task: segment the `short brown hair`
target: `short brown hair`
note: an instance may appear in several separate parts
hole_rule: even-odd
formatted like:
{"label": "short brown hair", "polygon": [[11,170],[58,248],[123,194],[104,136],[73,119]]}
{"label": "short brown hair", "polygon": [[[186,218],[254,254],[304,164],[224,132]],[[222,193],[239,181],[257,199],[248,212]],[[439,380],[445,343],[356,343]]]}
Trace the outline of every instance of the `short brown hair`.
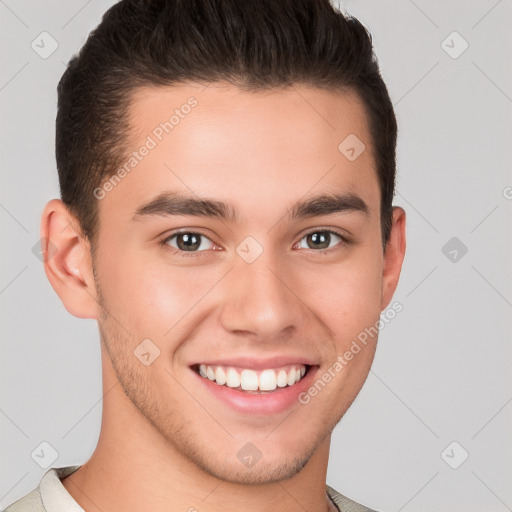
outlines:
{"label": "short brown hair", "polygon": [[93,242],[98,229],[97,199],[92,191],[114,174],[123,159],[127,137],[127,116],[132,91],[143,85],[169,85],[187,82],[206,83],[226,81],[248,91],[286,87],[299,83],[330,90],[354,90],[365,104],[372,139],[381,194],[381,224],[383,245],[387,242],[390,232],[395,181],[395,152],[397,128],[393,107],[373,53],[371,36],[356,18],[345,16],[324,0],[123,0],[108,9],[97,29],[93,30],[78,54],[72,58],[58,85],[58,110],[56,122],[56,156],[62,200],[79,221],[83,235]]}

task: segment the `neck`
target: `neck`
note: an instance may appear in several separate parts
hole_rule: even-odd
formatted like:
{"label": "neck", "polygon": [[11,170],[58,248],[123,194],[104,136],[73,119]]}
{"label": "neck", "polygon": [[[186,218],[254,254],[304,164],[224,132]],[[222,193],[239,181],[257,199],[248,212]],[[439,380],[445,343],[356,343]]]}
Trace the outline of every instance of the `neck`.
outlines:
{"label": "neck", "polygon": [[74,473],[62,480],[64,487],[86,512],[111,512],[118,510],[133,512],[145,509],[155,512],[222,512],[242,510],[252,512],[275,509],[284,512],[308,511],[323,512],[331,510],[326,493],[326,476],[330,439],[330,435],[323,441],[304,467],[290,479],[259,485],[245,485],[219,479],[201,469],[181,454],[147,421],[126,396],[112,372],[104,372],[103,387],[104,398],[101,432],[97,446],[91,458]]}

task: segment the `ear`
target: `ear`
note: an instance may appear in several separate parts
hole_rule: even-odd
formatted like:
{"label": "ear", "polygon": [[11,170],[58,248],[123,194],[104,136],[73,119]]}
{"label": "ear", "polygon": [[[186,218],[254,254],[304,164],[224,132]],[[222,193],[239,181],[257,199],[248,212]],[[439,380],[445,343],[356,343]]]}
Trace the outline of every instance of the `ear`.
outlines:
{"label": "ear", "polygon": [[381,310],[384,310],[390,303],[397,286],[406,249],[406,236],[405,232],[406,222],[406,215],[404,210],[399,207],[393,207],[392,224],[390,235],[384,251],[384,260],[382,281],[381,304]]}
{"label": "ear", "polygon": [[81,234],[78,221],[70,212],[61,200],[54,199],[46,204],[42,214],[40,232],[45,272],[53,288],[57,293],[68,312],[79,318],[92,318],[96,319],[100,308],[97,301],[97,296],[92,267],[92,260],[89,243]]}

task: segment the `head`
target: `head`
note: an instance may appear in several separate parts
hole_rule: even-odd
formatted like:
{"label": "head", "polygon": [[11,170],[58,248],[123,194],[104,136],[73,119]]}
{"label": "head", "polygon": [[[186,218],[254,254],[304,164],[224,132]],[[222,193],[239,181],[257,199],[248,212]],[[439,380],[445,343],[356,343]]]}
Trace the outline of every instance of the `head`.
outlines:
{"label": "head", "polygon": [[[288,478],[304,467],[349,407],[368,376],[378,336],[372,336],[340,371],[332,367],[364,330],[377,325],[381,311],[389,305],[398,280],[405,248],[403,211],[392,206],[395,177],[396,123],[392,105],[375,59],[369,34],[357,20],[345,17],[325,0],[144,0],[124,0],[113,6],[69,65],[60,82],[56,135],[56,153],[62,201],[50,201],[43,214],[42,235],[56,246],[56,254],[45,262],[46,273],[69,312],[79,317],[97,319],[105,352],[104,368],[116,376],[139,418],[167,441],[170,449],[210,474],[230,481],[261,483]],[[304,379],[293,386],[248,400],[222,396],[199,373],[208,363],[213,370],[234,367],[240,374],[245,367],[259,375],[265,369],[306,369]],[[248,472],[237,454],[248,443],[256,446],[263,458]],[[330,382],[306,401],[298,398],[328,372]],[[139,354],[151,354],[143,363]]]}

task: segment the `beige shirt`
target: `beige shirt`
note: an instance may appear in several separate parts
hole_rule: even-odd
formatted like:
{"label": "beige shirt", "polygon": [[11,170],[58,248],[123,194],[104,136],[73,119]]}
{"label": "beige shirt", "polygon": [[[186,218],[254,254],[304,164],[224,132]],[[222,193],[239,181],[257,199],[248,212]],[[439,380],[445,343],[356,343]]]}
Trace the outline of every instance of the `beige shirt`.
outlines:
{"label": "beige shirt", "polygon": [[[53,468],[47,471],[43,477],[38,487],[6,508],[3,512],[85,512],[67,491],[61,481],[61,479],[76,471],[80,466],[69,466],[60,468]],[[373,511],[351,500],[340,494],[329,486],[326,486],[327,493],[340,512],[373,512]]]}

